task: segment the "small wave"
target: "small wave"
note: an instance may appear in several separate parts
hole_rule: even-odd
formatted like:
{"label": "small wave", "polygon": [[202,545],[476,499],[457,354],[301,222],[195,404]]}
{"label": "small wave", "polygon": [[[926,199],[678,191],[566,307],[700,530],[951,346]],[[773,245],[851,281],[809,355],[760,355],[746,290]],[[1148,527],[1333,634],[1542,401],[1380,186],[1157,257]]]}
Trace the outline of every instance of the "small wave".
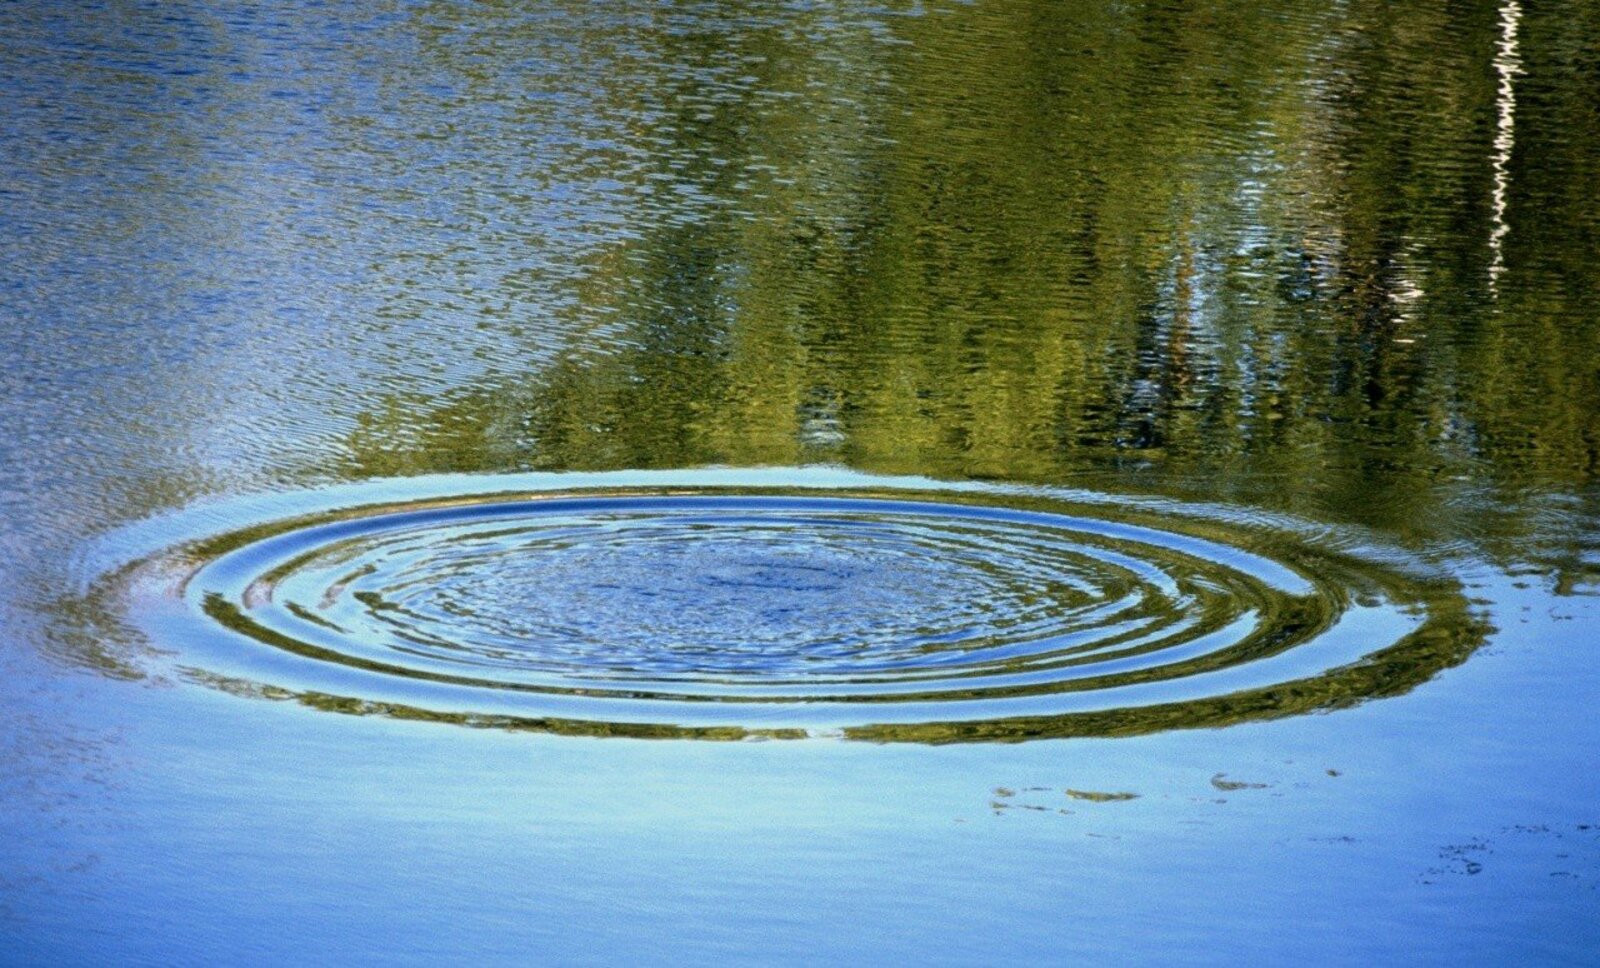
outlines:
{"label": "small wave", "polygon": [[831,736],[933,742],[1124,734],[1207,726],[1334,708],[1406,691],[1469,654],[1485,634],[1455,581],[1335,546],[1326,527],[1286,528],[1249,515],[1183,514],[1179,509],[1004,491],[787,490],[653,488],[628,492],[472,494],[457,498],[363,504],[269,521],[171,545],[110,575],[127,619],[187,678],[230,691],[347,712],[591,735],[742,737]]}

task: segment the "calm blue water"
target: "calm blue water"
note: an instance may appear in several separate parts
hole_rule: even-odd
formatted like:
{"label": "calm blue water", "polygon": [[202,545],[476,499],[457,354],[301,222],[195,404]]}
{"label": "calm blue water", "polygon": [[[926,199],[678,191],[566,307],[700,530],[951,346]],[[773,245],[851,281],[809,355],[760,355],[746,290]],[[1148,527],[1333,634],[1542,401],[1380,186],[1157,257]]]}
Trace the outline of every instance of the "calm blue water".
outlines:
{"label": "calm blue water", "polygon": [[0,784],[0,964],[1118,962],[1593,963],[1600,948],[1600,512],[1600,6],[1578,0],[1545,5],[984,3],[762,4],[0,4]]}

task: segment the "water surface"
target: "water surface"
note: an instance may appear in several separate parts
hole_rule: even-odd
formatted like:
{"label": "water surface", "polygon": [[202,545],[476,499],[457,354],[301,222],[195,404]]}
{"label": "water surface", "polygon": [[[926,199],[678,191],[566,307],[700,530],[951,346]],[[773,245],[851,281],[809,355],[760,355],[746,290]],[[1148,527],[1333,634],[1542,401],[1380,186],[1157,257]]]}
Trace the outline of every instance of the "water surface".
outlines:
{"label": "water surface", "polygon": [[0,328],[0,573],[0,960],[57,963],[240,961],[994,960],[1303,958],[1584,962],[1600,940],[1600,729],[1593,720],[1600,578],[1600,9],[1593,4],[1045,4],[546,4],[13,5],[0,8]]}

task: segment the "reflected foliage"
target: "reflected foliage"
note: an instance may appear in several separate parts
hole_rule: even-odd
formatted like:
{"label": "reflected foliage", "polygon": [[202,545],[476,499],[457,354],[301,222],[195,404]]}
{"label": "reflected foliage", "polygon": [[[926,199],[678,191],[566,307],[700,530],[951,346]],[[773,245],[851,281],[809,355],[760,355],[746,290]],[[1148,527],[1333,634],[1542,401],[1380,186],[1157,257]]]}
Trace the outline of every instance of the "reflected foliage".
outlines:
{"label": "reflected foliage", "polygon": [[[743,18],[730,5],[616,28],[648,72],[608,90],[601,114],[631,120],[631,232],[590,259],[572,314],[611,320],[604,339],[577,336],[559,358],[440,397],[399,396],[366,414],[349,443],[349,473],[835,463],[882,472],[1096,484],[1274,506],[1419,537],[1515,537],[1591,506],[1600,450],[1600,275],[1597,248],[1600,125],[1594,115],[1600,23],[1591,5],[1561,2],[1521,13],[1505,210],[1494,207],[1501,11],[1488,4],[1247,5],[1199,2],[1058,8],[1032,3],[979,4],[869,20],[816,11]],[[1528,492],[1577,496],[1579,504],[1515,504]],[[458,54],[441,42],[423,50],[445,66]],[[1582,571],[1582,550],[1545,549]],[[1498,237],[1505,269],[1490,271]]]}

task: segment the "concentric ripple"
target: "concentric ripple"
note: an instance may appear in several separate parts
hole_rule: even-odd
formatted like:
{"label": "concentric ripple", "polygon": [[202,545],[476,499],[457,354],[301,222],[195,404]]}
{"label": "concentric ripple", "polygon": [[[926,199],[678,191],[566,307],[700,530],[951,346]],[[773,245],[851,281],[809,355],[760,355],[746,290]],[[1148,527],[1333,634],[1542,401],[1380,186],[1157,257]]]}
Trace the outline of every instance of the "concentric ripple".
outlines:
{"label": "concentric ripple", "polygon": [[974,494],[677,492],[525,494],[356,507],[234,531],[149,557],[124,573],[130,614],[188,677],[230,689],[342,711],[555,731],[644,736],[842,735],[877,740],[1016,739],[1208,726],[1339,706],[1406,690],[1468,654],[1483,634],[1455,583],[1323,547],[1290,530],[1060,501]]}

